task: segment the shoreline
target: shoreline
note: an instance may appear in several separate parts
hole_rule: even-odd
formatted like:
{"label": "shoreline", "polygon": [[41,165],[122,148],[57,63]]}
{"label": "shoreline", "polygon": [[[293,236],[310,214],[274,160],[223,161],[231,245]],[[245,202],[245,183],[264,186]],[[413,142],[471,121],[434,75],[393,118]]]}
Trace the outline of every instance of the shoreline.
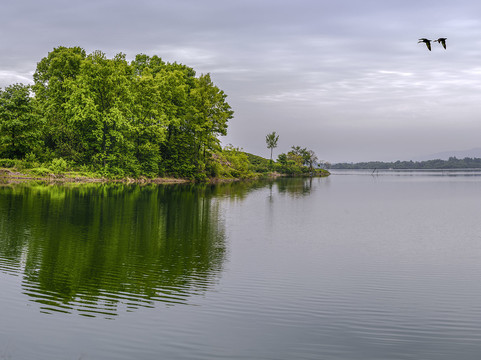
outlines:
{"label": "shoreline", "polygon": [[132,178],[113,179],[102,177],[90,177],[67,172],[60,174],[50,174],[47,176],[40,176],[5,168],[0,168],[0,183],[8,184],[17,183],[24,183],[32,181],[35,181],[51,183],[99,183],[120,183],[131,184],[135,183],[142,184],[173,184],[192,183],[192,181],[188,179],[170,178],[140,178],[136,179]]}
{"label": "shoreline", "polygon": [[[195,183],[195,181],[190,179],[167,177],[148,178],[144,177],[138,178],[132,178],[128,177],[120,179],[114,179],[103,177],[91,177],[68,172],[59,174],[50,174],[46,176],[41,176],[19,171],[15,169],[0,168],[0,184],[12,184],[17,183],[38,182],[55,183],[59,184],[72,183],[84,184],[93,183],[103,184],[108,183],[139,184],[156,184],[160,185],[165,184],[184,184]],[[260,176],[248,179],[234,178],[212,178],[206,183],[215,184],[251,180],[256,180],[265,176]],[[284,176],[284,174],[276,173],[271,173],[264,177],[267,178],[276,178]]]}
{"label": "shoreline", "polygon": [[[162,185],[185,184],[195,184],[195,180],[169,177],[148,178],[144,177],[138,178],[130,178],[114,179],[103,177],[91,177],[69,172],[58,174],[50,174],[46,176],[41,176],[19,171],[15,169],[7,168],[0,168],[0,185],[4,185],[20,183],[37,182],[44,182],[54,184],[87,184],[91,183],[104,184],[110,183],[135,184],[153,184]],[[211,178],[205,183],[212,184],[216,184],[243,181],[249,181],[263,179],[276,179],[280,177],[288,177],[288,175],[275,172],[264,174],[250,178]],[[331,175],[330,174],[322,176],[314,176],[317,177],[323,177]]]}

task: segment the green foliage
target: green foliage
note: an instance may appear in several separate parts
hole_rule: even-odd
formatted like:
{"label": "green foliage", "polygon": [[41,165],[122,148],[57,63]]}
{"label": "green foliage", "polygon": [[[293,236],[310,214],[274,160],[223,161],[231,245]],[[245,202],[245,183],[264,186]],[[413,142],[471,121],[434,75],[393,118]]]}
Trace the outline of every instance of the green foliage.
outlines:
{"label": "green foliage", "polygon": [[278,162],[277,170],[281,173],[289,175],[298,175],[304,173],[305,169],[302,164],[302,160],[299,156],[292,154],[287,154],[283,153],[278,155],[277,164]]}
{"label": "green foliage", "polygon": [[65,172],[67,169],[67,162],[62,158],[56,158],[52,160],[50,167],[54,173],[59,174],[57,173]]}
{"label": "green foliage", "polygon": [[96,51],[87,57],[83,63],[80,72],[74,81],[70,81],[67,87],[71,95],[65,105],[72,127],[78,135],[77,140],[81,145],[82,152],[81,156],[82,162],[91,161],[99,167],[106,168],[123,167],[131,161],[133,147],[128,137],[132,131],[131,116],[131,107],[132,103],[129,91],[129,84],[130,70],[124,55],[118,54],[112,59],[108,59],[101,51]]}
{"label": "green foliage", "polygon": [[318,160],[318,159],[314,151],[303,148],[299,146],[292,146],[290,151],[287,154],[283,153],[278,156],[277,162],[278,166],[277,168],[279,172],[284,173],[290,175],[298,175],[319,173],[321,172],[314,168]]}
{"label": "green foliage", "polygon": [[40,123],[36,115],[34,105],[30,95],[30,87],[22,84],[15,84],[5,88],[4,91],[0,90],[0,156],[10,158],[19,159],[23,158],[26,154],[40,145],[41,140]]}
{"label": "green foliage", "polygon": [[249,161],[248,155],[240,149],[232,146],[233,145],[228,145],[221,151],[215,153],[208,162],[206,168],[206,172],[209,176],[217,178],[228,178],[245,179],[254,177],[254,173],[251,170],[251,164]]}
{"label": "green foliage", "polygon": [[37,161],[37,157],[35,153],[33,152],[28,152],[30,153],[26,154],[24,161],[21,163],[23,163],[25,168],[34,168],[39,166],[39,162]]}
{"label": "green foliage", "polygon": [[0,167],[8,168],[12,168],[16,166],[16,161],[12,159],[0,159]]}
{"label": "green foliage", "polygon": [[248,159],[250,165],[249,167],[250,171],[252,171],[256,173],[266,173],[270,171],[272,171],[271,161],[262,157],[248,153],[245,153]]}
{"label": "green foliage", "polygon": [[[31,87],[15,84],[0,92],[0,157],[26,159],[21,165],[35,167],[42,161],[48,163],[61,159],[75,167],[86,165],[106,176],[147,176],[152,177],[162,175],[202,179],[206,176],[206,167],[212,154],[220,150],[219,135],[226,135],[228,121],[233,115],[224,92],[214,85],[209,74],[198,76],[192,68],[178,63],[165,63],[160,57],[138,54],[130,64],[123,53],[110,58],[100,51],[87,54],[81,47],[56,47],[38,62],[34,76],[33,97],[29,96]],[[56,161],[55,171],[61,171],[61,164]]]}
{"label": "green foliage", "polygon": [[50,168],[41,167],[37,167],[39,168],[34,168],[30,170],[30,173],[34,175],[43,177],[45,176],[50,176],[48,175],[52,174],[52,170],[48,169]]}
{"label": "green foliage", "polygon": [[248,178],[252,176],[251,172],[249,170],[249,163],[247,155],[240,149],[232,146],[228,146],[224,148],[223,153],[228,163],[231,176],[235,178]]}
{"label": "green foliage", "polygon": [[[167,129],[167,138],[165,144],[162,148],[162,154],[168,169],[174,170],[177,175],[188,177],[203,172],[212,153],[220,151],[218,136],[227,134],[227,122],[234,115],[229,105],[225,100],[227,96],[211,82],[210,74],[203,75],[198,78],[192,78],[192,72],[186,71],[184,75],[187,87],[183,88],[189,95],[184,101],[182,89],[177,88],[178,92],[174,98],[183,102],[182,110],[175,113]],[[170,70],[176,72],[179,70]]]}
{"label": "green foliage", "polygon": [[27,154],[26,153],[25,160],[26,162],[31,163],[33,164],[37,162],[37,158],[35,154],[36,153],[31,152]]}
{"label": "green foliage", "polygon": [[286,154],[280,154],[277,164],[272,163],[272,151],[277,145],[279,137],[274,131],[266,136],[266,143],[271,152],[271,161],[248,153],[232,146],[221,148],[219,137],[227,134],[228,121],[233,117],[233,112],[226,100],[228,96],[213,83],[210,74],[196,75],[195,71],[186,65],[164,62],[160,57],[139,54],[129,63],[122,52],[109,59],[101,50],[88,54],[81,47],[57,47],[37,64],[33,86],[13,85],[0,92],[0,157],[18,159],[14,165],[17,169],[32,168],[36,174],[58,173],[79,169],[82,173],[97,174],[110,178],[172,176],[192,179],[202,183],[210,177],[227,178],[252,178],[256,174],[277,171],[292,175],[312,172],[317,158],[312,151],[296,146]]}
{"label": "green foliage", "polygon": [[69,87],[79,74],[83,63],[86,57],[85,51],[79,47],[73,47],[69,48],[61,46],[53,50],[37,64],[36,70],[33,76],[34,80],[33,90],[35,94],[35,98],[41,118],[46,125],[43,138],[49,158],[60,157],[76,159],[77,156],[82,153],[81,145],[73,128],[65,106],[70,98],[71,94]]}

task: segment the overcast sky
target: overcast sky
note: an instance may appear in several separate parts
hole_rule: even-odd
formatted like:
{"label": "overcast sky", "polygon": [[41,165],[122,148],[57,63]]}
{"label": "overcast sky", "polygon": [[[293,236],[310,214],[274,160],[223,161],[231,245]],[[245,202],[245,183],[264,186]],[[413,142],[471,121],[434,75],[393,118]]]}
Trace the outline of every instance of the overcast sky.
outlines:
{"label": "overcast sky", "polygon": [[[224,90],[235,113],[223,143],[229,143],[268,158],[264,135],[275,130],[281,137],[275,153],[287,152],[293,144],[313,149],[319,158],[330,162],[380,160],[405,160],[432,153],[481,147],[481,2],[474,0],[443,1],[375,0],[130,0],[2,0],[0,12],[0,88],[17,82],[30,83],[37,63],[56,46],[79,46],[89,52],[100,49],[110,57],[122,51],[130,61],[138,53],[157,55],[170,62],[176,61],[192,67],[199,73],[210,73],[215,84]],[[432,39],[447,37],[447,50],[434,42],[431,52],[417,40],[422,37]]]}

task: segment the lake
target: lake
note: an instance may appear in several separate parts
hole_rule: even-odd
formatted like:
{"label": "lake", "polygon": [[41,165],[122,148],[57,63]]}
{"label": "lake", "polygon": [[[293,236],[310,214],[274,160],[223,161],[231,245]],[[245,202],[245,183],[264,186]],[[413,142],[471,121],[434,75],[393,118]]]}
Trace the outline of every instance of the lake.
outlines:
{"label": "lake", "polygon": [[189,185],[149,186],[127,185],[56,185],[34,184],[0,185],[0,360],[33,359],[47,360],[68,359],[370,359],[480,359],[481,348],[481,171],[334,171],[329,178],[292,179],[199,186]]}

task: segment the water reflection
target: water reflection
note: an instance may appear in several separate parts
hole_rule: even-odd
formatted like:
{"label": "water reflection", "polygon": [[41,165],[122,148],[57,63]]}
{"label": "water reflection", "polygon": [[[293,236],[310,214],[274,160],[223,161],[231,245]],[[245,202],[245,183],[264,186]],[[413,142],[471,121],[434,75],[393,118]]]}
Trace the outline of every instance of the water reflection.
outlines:
{"label": "water reflection", "polygon": [[277,194],[296,197],[311,194],[313,178],[286,178],[275,181],[259,181],[206,185],[141,186],[116,184],[48,185],[39,183],[0,185],[0,273],[21,277],[22,295],[27,295],[30,301],[38,303],[41,311],[48,313],[56,312],[77,313],[84,316],[100,316],[109,318],[143,307],[153,307],[159,303],[170,305],[195,303],[194,295],[203,294],[214,286],[222,272],[226,254],[225,224],[221,208],[223,200],[243,201],[251,192],[268,190],[271,203]]}
{"label": "water reflection", "polygon": [[[306,177],[304,178],[280,178],[277,182],[276,181],[279,193],[284,194],[288,194],[294,197],[310,195],[312,190],[313,178]],[[321,178],[315,178],[317,181]]]}
{"label": "water reflection", "polygon": [[113,317],[124,311],[132,311],[140,307],[151,307],[158,302],[169,304],[186,304],[193,295],[205,293],[219,277],[225,257],[225,229],[214,193],[220,191],[207,187],[185,186],[148,187],[117,185],[87,185],[77,186],[17,185],[0,187],[0,272],[21,276],[23,293],[39,304],[42,312],[74,312],[87,316]]}

